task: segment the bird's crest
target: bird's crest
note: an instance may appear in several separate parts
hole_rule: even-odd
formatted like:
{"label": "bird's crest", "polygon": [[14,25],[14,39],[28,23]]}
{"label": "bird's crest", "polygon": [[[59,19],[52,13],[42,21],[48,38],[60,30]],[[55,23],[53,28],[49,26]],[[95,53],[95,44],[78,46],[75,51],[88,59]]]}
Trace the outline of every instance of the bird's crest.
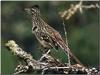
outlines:
{"label": "bird's crest", "polygon": [[39,9],[39,5],[32,5],[34,6],[30,7],[34,9],[35,8]]}

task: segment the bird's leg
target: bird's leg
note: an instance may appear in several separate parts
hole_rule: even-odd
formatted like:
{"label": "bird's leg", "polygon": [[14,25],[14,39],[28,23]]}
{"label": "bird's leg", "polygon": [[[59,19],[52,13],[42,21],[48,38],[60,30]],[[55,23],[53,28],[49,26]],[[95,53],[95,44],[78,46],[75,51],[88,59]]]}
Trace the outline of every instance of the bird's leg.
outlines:
{"label": "bird's leg", "polygon": [[43,58],[44,58],[50,53],[50,49],[44,54],[43,55],[38,61],[39,61],[39,62],[43,60]]}

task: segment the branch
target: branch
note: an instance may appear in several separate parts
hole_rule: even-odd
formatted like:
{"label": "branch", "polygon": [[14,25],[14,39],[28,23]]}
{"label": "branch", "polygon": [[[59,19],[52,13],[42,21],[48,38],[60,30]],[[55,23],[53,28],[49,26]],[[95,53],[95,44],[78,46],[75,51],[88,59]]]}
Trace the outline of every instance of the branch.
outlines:
{"label": "branch", "polygon": [[85,5],[81,4],[83,3],[82,0],[77,4],[76,5],[72,4],[71,4],[69,9],[62,11],[59,12],[59,14],[61,18],[65,18],[65,20],[69,20],[79,9],[80,13],[83,13],[83,9],[87,9],[96,8],[100,8],[99,4],[95,3],[97,4]]}
{"label": "branch", "polygon": [[[48,66],[48,63],[39,62],[34,59],[33,59],[32,55],[29,54],[22,49],[12,40],[10,40],[10,42],[9,40],[7,44],[6,42],[6,48],[7,46],[12,53],[20,58],[21,58],[25,61],[27,65],[22,65],[22,64],[17,66],[16,71],[19,71],[16,73],[24,72],[28,71],[28,69],[32,68],[33,70],[36,69],[34,70],[43,69]],[[19,69],[20,67],[20,71]]]}
{"label": "branch", "polygon": [[77,73],[81,74],[79,73],[88,74],[92,74],[93,73],[94,74],[98,72],[99,71],[95,68],[90,69],[82,66],[78,64],[72,65],[70,67],[65,64],[63,64],[57,59],[56,59],[47,53],[46,54],[42,56],[41,61],[38,61],[33,58],[31,54],[29,54],[19,47],[15,42],[16,41],[10,40],[10,42],[9,40],[7,44],[6,42],[6,47],[15,55],[23,60],[25,63],[23,63],[21,62],[15,69],[15,73],[14,74],[24,73],[23,72],[25,73],[29,71],[39,70],[43,71],[40,73],[44,74],[47,70],[55,71],[61,74],[61,73],[66,74],[71,74],[69,73],[75,74],[79,74]]}
{"label": "branch", "polygon": [[30,69],[35,70],[42,70],[48,67],[53,66],[59,64],[60,64],[60,62],[52,57],[52,56],[45,54],[45,56],[42,56],[42,57],[41,61],[44,59],[45,59],[45,62],[41,62],[38,61],[33,58],[31,54],[29,54],[19,47],[15,42],[16,41],[11,40],[9,42],[8,40],[8,44],[7,42],[5,46],[12,52],[12,53],[20,58],[26,62],[27,63],[23,65],[23,64],[18,65],[16,69],[15,68],[16,73],[14,74],[23,73],[21,72],[26,72]]}

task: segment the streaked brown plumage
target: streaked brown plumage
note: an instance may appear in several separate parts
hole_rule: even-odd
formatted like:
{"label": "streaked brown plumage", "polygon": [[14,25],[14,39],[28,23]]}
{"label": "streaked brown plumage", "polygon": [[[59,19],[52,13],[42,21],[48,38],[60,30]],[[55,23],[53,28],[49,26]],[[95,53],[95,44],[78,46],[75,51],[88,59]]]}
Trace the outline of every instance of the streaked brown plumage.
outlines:
{"label": "streaked brown plumage", "polygon": [[65,51],[65,53],[69,53],[69,54],[77,63],[82,65],[80,61],[78,60],[74,54],[73,55],[68,46],[69,45],[66,45],[64,41],[58,31],[57,31],[45,22],[41,17],[40,10],[39,11],[39,6],[37,5],[35,5],[32,7],[25,10],[29,10],[27,11],[30,12],[32,16],[32,26],[33,24],[32,31],[33,33],[36,37],[40,43],[44,48],[49,49],[53,47],[55,47],[57,49],[59,47]]}

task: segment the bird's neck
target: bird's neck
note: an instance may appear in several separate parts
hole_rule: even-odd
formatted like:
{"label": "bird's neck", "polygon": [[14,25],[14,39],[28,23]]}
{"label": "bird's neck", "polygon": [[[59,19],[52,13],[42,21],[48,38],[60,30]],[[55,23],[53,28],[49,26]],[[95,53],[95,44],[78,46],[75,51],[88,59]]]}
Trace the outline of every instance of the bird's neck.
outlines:
{"label": "bird's neck", "polygon": [[36,15],[32,15],[32,21],[33,25],[37,25],[39,21],[40,17]]}
{"label": "bird's neck", "polygon": [[32,21],[35,21],[39,19],[39,16],[35,15],[32,15]]}
{"label": "bird's neck", "polygon": [[37,26],[41,28],[45,27],[45,25],[47,25],[43,19],[42,19],[40,15],[36,16],[32,16],[32,20],[33,26]]}
{"label": "bird's neck", "polygon": [[39,28],[43,28],[44,24],[44,22],[39,15],[37,16],[32,16],[32,21],[33,27],[37,26]]}

